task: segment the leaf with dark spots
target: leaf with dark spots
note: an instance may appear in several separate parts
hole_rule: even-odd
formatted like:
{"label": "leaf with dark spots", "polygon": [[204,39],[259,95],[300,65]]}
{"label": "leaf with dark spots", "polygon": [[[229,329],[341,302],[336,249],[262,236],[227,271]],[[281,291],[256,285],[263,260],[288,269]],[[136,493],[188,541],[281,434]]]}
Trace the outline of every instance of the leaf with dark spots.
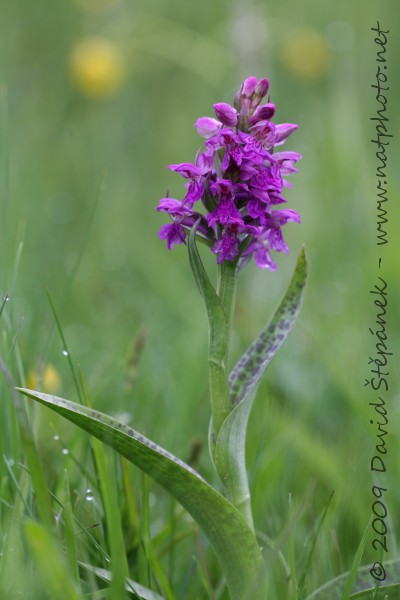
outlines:
{"label": "leaf with dark spots", "polygon": [[188,512],[203,530],[214,549],[224,572],[233,600],[241,600],[247,597],[248,589],[264,570],[265,566],[260,549],[253,533],[240,513],[232,504],[203,479],[197,471],[169,452],[133,429],[104,414],[83,405],[50,395],[19,388],[20,392],[50,408],[112,448],[140,468],[168,491]]}
{"label": "leaf with dark spots", "polygon": [[307,275],[307,267],[304,247],[299,256],[294,274],[284,297],[268,325],[240,359],[229,376],[230,393],[232,404],[238,404],[251,392],[257,387],[268,365],[277,351],[286,339],[294,324],[301,306]]}

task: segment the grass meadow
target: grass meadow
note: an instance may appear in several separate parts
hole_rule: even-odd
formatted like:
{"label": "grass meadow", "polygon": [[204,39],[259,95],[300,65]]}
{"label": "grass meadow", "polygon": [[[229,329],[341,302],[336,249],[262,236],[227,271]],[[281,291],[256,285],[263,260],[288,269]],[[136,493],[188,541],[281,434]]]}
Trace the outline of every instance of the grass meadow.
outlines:
{"label": "grass meadow", "polygon": [[[369,464],[376,451],[376,415],[370,405],[378,395],[364,384],[374,343],[369,331],[377,315],[369,292],[377,281],[375,149],[372,145],[376,48],[371,26],[393,26],[398,9],[394,3],[275,1],[189,3],[182,0],[43,0],[0,3],[0,598],[25,600],[141,597],[123,589],[123,573],[169,600],[227,600],[229,596],[212,548],[187,513],[147,476],[61,417],[16,393],[15,386],[32,388],[77,401],[84,388],[92,406],[119,418],[192,465],[218,488],[206,445],[209,416],[206,313],[193,279],[184,245],[169,253],[156,233],[166,220],[154,208],[168,189],[172,197],[183,198],[182,180],[166,168],[169,163],[192,161],[201,143],[192,124],[199,116],[212,115],[212,103],[229,101],[246,76],[269,77],[271,100],[277,107],[275,121],[300,124],[286,146],[303,155],[287,196],[289,206],[302,214],[301,225],[289,224],[284,235],[291,254],[278,257],[278,272],[261,271],[252,263],[240,274],[231,359],[235,361],[264,326],[287,286],[302,244],[306,244],[310,273],[304,304],[292,335],[274,359],[260,387],[249,425],[247,457],[255,525],[270,571],[270,600],[303,600],[323,584],[350,569],[371,515],[373,484],[386,488],[387,553],[373,547],[374,532],[369,532],[361,564],[398,560],[400,491],[399,434],[400,403],[398,370],[400,285],[397,234],[400,221],[397,137],[388,149],[389,243],[384,249],[384,276],[389,285],[388,330],[391,357],[389,378],[386,471],[373,481]],[[397,64],[400,40],[393,28],[388,43],[390,128],[394,135],[399,129]],[[388,582],[400,583],[398,565],[387,566]],[[215,259],[210,253],[203,258],[211,272]]]}

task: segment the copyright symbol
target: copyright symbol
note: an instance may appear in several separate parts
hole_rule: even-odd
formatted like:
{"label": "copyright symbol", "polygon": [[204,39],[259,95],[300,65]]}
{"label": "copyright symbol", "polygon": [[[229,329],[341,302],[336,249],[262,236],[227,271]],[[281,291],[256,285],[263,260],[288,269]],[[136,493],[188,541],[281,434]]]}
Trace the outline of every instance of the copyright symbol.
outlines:
{"label": "copyright symbol", "polygon": [[370,570],[370,572],[373,578],[379,581],[382,581],[386,579],[386,574],[385,570],[383,566],[380,562],[375,562]]}

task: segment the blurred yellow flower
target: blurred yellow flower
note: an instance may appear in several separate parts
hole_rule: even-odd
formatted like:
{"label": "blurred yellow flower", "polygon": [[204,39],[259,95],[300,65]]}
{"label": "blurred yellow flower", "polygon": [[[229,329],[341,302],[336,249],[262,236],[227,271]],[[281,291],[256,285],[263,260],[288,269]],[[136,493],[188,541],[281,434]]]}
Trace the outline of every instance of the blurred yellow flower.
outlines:
{"label": "blurred yellow flower", "polygon": [[281,60],[283,64],[290,73],[301,79],[309,81],[315,81],[320,79],[328,72],[332,58],[331,50],[325,37],[316,30],[307,28],[303,28],[296,30],[292,30],[285,40],[281,52]]}
{"label": "blurred yellow flower", "polygon": [[106,39],[98,37],[90,37],[77,44],[73,50],[70,57],[70,70],[72,79],[81,92],[90,97],[95,98],[99,98],[110,95],[120,87],[123,77],[124,71],[122,55],[116,46]]}
{"label": "blurred yellow flower", "polygon": [[30,389],[40,389],[47,393],[56,394],[61,388],[61,378],[58,372],[54,366],[50,364],[47,364],[36,370],[31,369],[28,374],[26,380],[26,386]]}

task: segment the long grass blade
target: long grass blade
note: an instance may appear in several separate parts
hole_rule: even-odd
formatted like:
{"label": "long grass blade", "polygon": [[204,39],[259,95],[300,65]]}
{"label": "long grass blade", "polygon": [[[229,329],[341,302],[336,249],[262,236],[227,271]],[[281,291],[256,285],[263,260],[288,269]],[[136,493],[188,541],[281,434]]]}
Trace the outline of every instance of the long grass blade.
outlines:
{"label": "long grass blade", "polygon": [[354,558],[352,566],[350,570],[348,578],[342,595],[341,600],[349,600],[350,596],[354,583],[356,579],[357,573],[360,566],[364,550],[367,540],[370,529],[371,518],[366,528],[358,548]]}
{"label": "long grass blade", "polygon": [[43,582],[44,586],[54,598],[62,598],[65,600],[80,600],[80,596],[79,591],[75,583],[70,576],[59,547],[52,536],[46,528],[33,521],[29,521],[25,523],[24,529],[28,545],[37,565],[39,575]]}
{"label": "long grass blade", "polygon": [[26,460],[32,480],[33,486],[36,496],[37,509],[42,520],[45,523],[51,528],[54,523],[52,508],[46,478],[40,457],[38,453],[32,430],[27,413],[26,408],[20,396],[15,392],[14,383],[12,376],[2,359],[0,359],[0,370],[5,376],[10,388],[20,430]]}
{"label": "long grass blade", "polygon": [[64,474],[65,499],[63,515],[64,513],[65,540],[66,555],[70,572],[72,577],[76,584],[78,591],[80,591],[80,581],[79,574],[78,555],[74,525],[73,511],[71,502],[70,489],[67,471]]}

